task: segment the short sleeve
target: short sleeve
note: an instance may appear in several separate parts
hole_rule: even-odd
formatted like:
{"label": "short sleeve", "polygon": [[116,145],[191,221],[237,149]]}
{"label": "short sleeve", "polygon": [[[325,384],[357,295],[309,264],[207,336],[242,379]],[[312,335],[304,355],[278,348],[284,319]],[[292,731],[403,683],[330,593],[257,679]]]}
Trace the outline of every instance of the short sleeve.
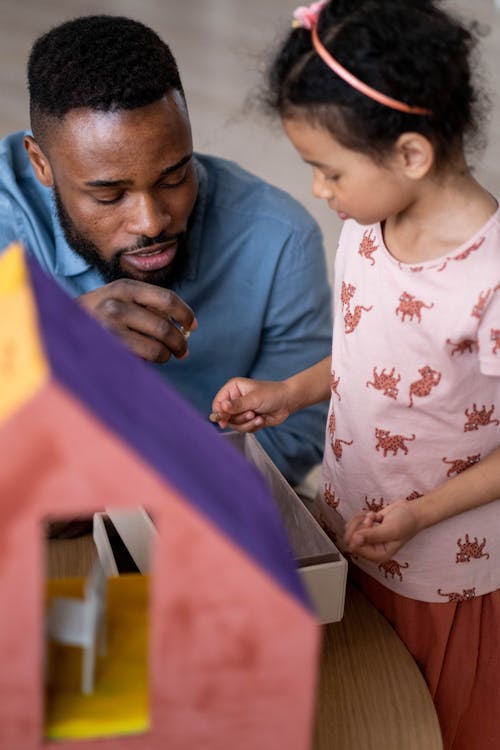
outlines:
{"label": "short sleeve", "polygon": [[21,227],[21,222],[16,221],[16,210],[8,196],[0,191],[0,253],[4,251],[12,242],[21,242],[26,245],[26,239]]}
{"label": "short sleeve", "polygon": [[491,300],[487,306],[478,328],[479,354],[479,364],[481,373],[491,376],[500,376],[500,282],[491,290]]}

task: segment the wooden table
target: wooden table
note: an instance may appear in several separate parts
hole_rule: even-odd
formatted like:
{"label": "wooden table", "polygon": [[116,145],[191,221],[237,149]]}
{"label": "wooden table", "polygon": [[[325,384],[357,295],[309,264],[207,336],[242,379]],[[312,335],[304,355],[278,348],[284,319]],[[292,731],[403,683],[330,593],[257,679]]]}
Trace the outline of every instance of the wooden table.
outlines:
{"label": "wooden table", "polygon": [[344,620],[323,627],[323,638],[314,743],[314,750],[442,750],[441,735],[437,717],[430,694],[423,678],[411,655],[389,623],[355,587],[347,584]]}
{"label": "wooden table", "polygon": [[[314,742],[314,750],[442,750],[440,730],[432,701],[424,681],[413,659],[390,625],[357,589],[348,584],[344,620],[323,627],[323,637]],[[91,535],[69,540],[53,540],[48,543],[47,573],[49,577],[85,576],[96,554]]]}

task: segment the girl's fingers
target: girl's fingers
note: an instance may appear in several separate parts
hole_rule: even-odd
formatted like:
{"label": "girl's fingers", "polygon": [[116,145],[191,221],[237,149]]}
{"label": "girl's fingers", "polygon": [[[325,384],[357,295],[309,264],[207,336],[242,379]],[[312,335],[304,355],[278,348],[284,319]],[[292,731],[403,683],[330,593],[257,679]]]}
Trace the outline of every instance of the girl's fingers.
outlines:
{"label": "girl's fingers", "polygon": [[249,432],[259,429],[265,424],[265,420],[262,416],[255,414],[255,412],[249,411],[242,414],[233,415],[218,411],[214,411],[209,416],[209,420],[214,423],[218,423],[221,428],[224,429],[228,427],[232,427],[240,431]]}

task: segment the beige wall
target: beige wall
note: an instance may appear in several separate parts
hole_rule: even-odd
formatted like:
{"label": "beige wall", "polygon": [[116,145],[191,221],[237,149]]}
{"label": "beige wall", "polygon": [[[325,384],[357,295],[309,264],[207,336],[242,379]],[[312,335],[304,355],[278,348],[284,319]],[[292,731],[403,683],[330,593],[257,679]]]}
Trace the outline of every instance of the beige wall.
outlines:
{"label": "beige wall", "polygon": [[[285,32],[297,0],[44,0],[0,0],[0,136],[28,125],[25,83],[25,62],[32,42],[36,36],[65,19],[86,13],[103,12],[129,15],[150,24],[171,45],[179,63],[189,105],[197,150],[214,153],[233,159],[290,192],[308,207],[322,227],[330,272],[340,224],[336,216],[310,195],[311,182],[310,169],[300,162],[278,127],[243,109],[244,100],[259,82],[259,69],[273,41]],[[489,87],[500,89],[500,10],[496,11],[493,0],[449,0],[449,6],[476,16],[484,29],[491,31],[483,40],[485,70]],[[478,164],[477,174],[492,192],[500,196],[500,106],[496,100],[490,127],[490,143]]]}

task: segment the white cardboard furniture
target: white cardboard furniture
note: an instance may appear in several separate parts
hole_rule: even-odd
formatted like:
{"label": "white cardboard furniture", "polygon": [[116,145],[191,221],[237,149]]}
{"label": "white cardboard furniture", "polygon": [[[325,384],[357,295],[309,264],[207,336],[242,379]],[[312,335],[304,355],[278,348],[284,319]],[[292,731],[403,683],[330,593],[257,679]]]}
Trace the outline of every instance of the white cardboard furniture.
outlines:
{"label": "white cardboard furniture", "polygon": [[97,651],[104,656],[106,649],[106,625],[105,621],[106,603],[106,572],[99,560],[96,560],[85,583],[84,598],[80,599],[72,597],[57,597],[52,601],[48,611],[46,625],[47,637],[61,644],[80,647],[82,652],[81,692],[85,694],[92,694],[94,687],[94,676]]}

